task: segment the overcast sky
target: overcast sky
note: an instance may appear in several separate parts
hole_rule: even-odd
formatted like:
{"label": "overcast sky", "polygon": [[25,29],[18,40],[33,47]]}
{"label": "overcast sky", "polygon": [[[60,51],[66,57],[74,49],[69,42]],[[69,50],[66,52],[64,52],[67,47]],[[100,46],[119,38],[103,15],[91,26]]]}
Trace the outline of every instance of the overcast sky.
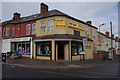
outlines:
{"label": "overcast sky", "polygon": [[[49,7],[49,10],[57,9],[67,14],[80,20],[81,20],[85,21],[90,20],[92,21],[92,25],[96,26],[97,28],[100,24],[105,23],[107,23],[103,26],[101,26],[101,32],[105,33],[105,31],[110,31],[110,27],[109,22],[112,21],[113,25],[113,32],[117,37],[118,33],[118,3],[116,2],[45,2],[45,5],[46,3]],[[38,13],[40,13],[40,2],[2,2],[2,21],[4,21],[12,19],[14,11],[15,12],[19,12],[21,15],[21,17],[23,17]]]}

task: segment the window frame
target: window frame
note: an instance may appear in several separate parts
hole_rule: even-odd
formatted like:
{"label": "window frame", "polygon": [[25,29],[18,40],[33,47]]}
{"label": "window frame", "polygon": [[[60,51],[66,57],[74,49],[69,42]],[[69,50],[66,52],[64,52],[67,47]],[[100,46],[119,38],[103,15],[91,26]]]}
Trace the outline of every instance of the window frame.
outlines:
{"label": "window frame", "polygon": [[[13,25],[11,34],[13,37],[15,32],[15,27]],[[13,28],[14,28],[14,32],[13,32]],[[12,34],[13,33],[13,34]]]}
{"label": "window frame", "polygon": [[86,36],[90,36],[89,35],[88,25],[84,26],[86,27]]}
{"label": "window frame", "polygon": [[9,36],[9,27],[6,27],[6,36]]}
{"label": "window frame", "polygon": [[[46,33],[46,21],[41,21],[41,25],[40,23],[41,29],[41,33]],[[42,23],[44,23],[43,27],[42,24]]]}
{"label": "window frame", "polygon": [[[36,23],[32,23],[32,34],[36,34],[36,27]],[[35,26],[33,26],[34,24]]]}
{"label": "window frame", "polygon": [[95,37],[95,29],[93,28],[92,27],[93,37]]}
{"label": "window frame", "polygon": [[[50,19],[52,20],[48,20],[48,32],[53,32],[54,28],[54,20]],[[50,22],[51,22],[51,23],[50,24]]]}
{"label": "window frame", "polygon": [[[30,26],[31,28],[30,24],[27,24],[26,26],[26,35],[30,35]],[[29,25],[29,29],[27,28]],[[28,30],[29,32],[28,34],[27,32]]]}

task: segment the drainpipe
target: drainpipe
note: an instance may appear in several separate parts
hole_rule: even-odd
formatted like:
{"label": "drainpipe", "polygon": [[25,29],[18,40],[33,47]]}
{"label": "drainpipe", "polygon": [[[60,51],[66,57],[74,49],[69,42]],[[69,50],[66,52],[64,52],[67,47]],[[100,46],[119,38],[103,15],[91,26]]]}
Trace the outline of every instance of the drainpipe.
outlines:
{"label": "drainpipe", "polygon": [[33,49],[32,51],[33,47],[32,36],[31,38],[31,43],[30,41],[31,47],[30,45],[31,48],[31,52],[30,57],[32,60],[33,53]]}

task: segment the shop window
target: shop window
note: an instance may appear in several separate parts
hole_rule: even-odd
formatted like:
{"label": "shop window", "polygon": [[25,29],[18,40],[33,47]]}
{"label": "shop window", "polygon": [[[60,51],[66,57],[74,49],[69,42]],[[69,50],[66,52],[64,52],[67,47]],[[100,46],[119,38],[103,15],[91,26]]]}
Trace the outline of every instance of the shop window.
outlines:
{"label": "shop window", "polygon": [[14,36],[14,27],[12,27],[12,36]]}
{"label": "shop window", "polygon": [[49,20],[48,23],[48,32],[53,32],[53,20]]}
{"label": "shop window", "polygon": [[26,27],[26,35],[30,35],[30,24],[27,24]]}
{"label": "shop window", "polygon": [[83,52],[83,49],[82,44],[78,43],[80,44],[75,43],[73,44],[72,45],[72,55],[78,55]]}
{"label": "shop window", "polygon": [[42,43],[41,44],[37,44],[37,56],[50,56],[51,49],[50,48],[50,44],[48,43],[49,44]]}
{"label": "shop window", "polygon": [[46,32],[46,21],[42,21],[41,24],[41,32],[44,33]]}
{"label": "shop window", "polygon": [[33,23],[32,26],[32,34],[35,34],[36,32],[36,23]]}
{"label": "shop window", "polygon": [[9,36],[9,27],[6,27],[6,36]]}
{"label": "shop window", "polygon": [[95,37],[95,29],[93,28],[92,27],[93,37]]}

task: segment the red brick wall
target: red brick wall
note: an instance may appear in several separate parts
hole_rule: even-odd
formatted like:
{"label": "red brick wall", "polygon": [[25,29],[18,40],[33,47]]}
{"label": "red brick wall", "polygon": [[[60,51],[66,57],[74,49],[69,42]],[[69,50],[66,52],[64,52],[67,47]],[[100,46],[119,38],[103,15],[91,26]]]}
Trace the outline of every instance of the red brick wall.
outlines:
{"label": "red brick wall", "polygon": [[[93,54],[93,59],[99,60],[100,58],[100,54]],[[102,60],[106,57],[105,54],[101,54],[101,58]]]}
{"label": "red brick wall", "polygon": [[[12,35],[12,27],[15,27],[14,36],[15,37],[21,36],[25,36],[26,34],[26,25],[29,24],[30,24],[31,28],[30,29],[30,35],[32,35],[32,23],[36,23],[36,21],[28,21],[30,22],[26,22],[18,24],[8,24],[4,26],[5,28],[5,38],[6,36],[7,38],[6,33],[6,27],[9,27],[9,36],[8,37],[13,37],[12,36],[11,33]],[[2,31],[2,36],[3,34],[3,29]],[[20,30],[17,29],[20,28]]]}

